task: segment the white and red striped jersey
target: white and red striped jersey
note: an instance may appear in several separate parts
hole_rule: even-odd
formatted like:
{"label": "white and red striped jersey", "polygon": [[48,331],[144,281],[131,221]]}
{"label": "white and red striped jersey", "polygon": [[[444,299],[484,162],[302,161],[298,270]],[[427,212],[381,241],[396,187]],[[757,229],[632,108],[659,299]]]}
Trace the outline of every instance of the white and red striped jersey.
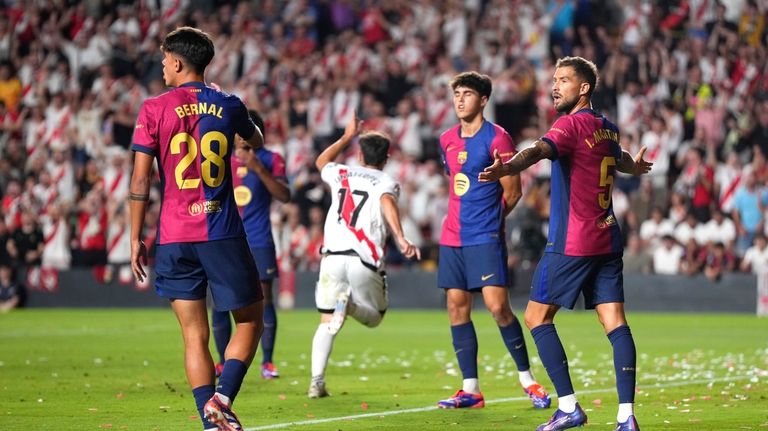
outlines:
{"label": "white and red striped jersey", "polygon": [[370,168],[333,163],[328,163],[321,171],[322,180],[331,187],[332,201],[326,220],[324,230],[324,250],[331,252],[342,252],[351,250],[357,253],[362,261],[378,268],[383,266],[384,249],[387,233],[387,229],[380,203],[381,196],[387,193],[399,198],[399,186],[394,179],[382,171]]}

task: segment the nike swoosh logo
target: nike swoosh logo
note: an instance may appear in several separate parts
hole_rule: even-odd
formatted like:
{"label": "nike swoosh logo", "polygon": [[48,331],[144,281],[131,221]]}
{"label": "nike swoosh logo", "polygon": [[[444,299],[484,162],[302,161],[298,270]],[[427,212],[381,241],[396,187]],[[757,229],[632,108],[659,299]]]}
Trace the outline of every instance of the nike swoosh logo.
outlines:
{"label": "nike swoosh logo", "polygon": [[271,274],[275,272],[276,272],[276,268],[269,268],[266,270],[267,274]]}
{"label": "nike swoosh logo", "polygon": [[524,344],[522,343],[519,344],[514,346],[514,349],[518,349],[522,348]]}
{"label": "nike swoosh logo", "polygon": [[485,281],[489,279],[495,275],[495,273],[493,273],[489,275],[482,275],[481,278],[482,281]]}

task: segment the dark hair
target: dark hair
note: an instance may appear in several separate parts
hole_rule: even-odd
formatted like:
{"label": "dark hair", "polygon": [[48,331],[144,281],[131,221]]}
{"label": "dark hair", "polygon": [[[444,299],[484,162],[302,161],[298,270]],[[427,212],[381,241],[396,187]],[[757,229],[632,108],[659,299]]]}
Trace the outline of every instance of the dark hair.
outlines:
{"label": "dark hair", "polygon": [[481,97],[485,96],[485,97],[489,98],[492,90],[492,83],[491,78],[487,75],[472,71],[469,72],[464,72],[457,75],[450,81],[450,85],[453,91],[460,86],[469,88],[478,92]]}
{"label": "dark hair", "polygon": [[161,45],[161,51],[177,55],[182,58],[184,62],[198,73],[202,73],[214,57],[214,45],[209,35],[201,30],[187,26],[178,28],[167,35]]}
{"label": "dark hair", "polygon": [[598,82],[598,74],[596,65],[592,62],[581,57],[569,57],[559,58],[554,68],[568,67],[572,67],[576,75],[591,86],[587,96],[590,98]]}
{"label": "dark hair", "polygon": [[366,132],[360,135],[359,140],[360,150],[363,156],[363,160],[364,164],[372,166],[382,167],[387,161],[390,144],[390,140],[388,136],[379,132],[372,131],[370,132]]}
{"label": "dark hair", "polygon": [[258,112],[255,110],[251,109],[247,112],[249,112],[250,119],[252,120],[262,133],[265,133],[264,126],[264,122],[262,118]]}

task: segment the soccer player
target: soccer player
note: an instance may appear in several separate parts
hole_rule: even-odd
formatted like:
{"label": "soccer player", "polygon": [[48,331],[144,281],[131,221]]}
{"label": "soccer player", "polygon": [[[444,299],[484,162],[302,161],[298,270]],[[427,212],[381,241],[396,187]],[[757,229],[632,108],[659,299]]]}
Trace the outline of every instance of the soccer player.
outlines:
{"label": "soccer player", "polygon": [[442,160],[450,181],[448,212],[441,232],[438,269],[438,287],[445,289],[453,344],[463,379],[463,387],[452,396],[437,403],[439,408],[484,408],[484,399],[479,386],[477,366],[478,343],[471,315],[473,292],[481,292],[484,302],[498,326],[504,343],[516,364],[520,383],[536,408],[548,408],[551,402],[547,393],[535,380],[530,370],[528,355],[521,325],[511,310],[508,294],[507,254],[504,229],[504,221],[522,195],[520,176],[509,176],[490,183],[478,183],[477,176],[492,160],[495,152],[508,159],[515,153],[512,139],[504,129],[484,119],[483,112],[492,92],[492,83],[489,77],[475,72],[465,72],[455,76],[451,82],[454,109],[460,123],[440,136],[440,145]]}
{"label": "soccer player", "polygon": [[316,165],[324,182],[331,186],[332,202],[325,220],[323,254],[315,296],[317,309],[321,312],[320,323],[313,338],[311,365],[312,378],[308,391],[308,398],[328,397],[325,382],[325,371],[335,338],[349,314],[367,327],[377,327],[382,320],[388,305],[384,267],[384,250],[388,227],[404,257],[420,259],[420,251],[404,236],[397,203],[400,186],[382,170],[387,161],[390,141],[385,135],[373,131],[360,134],[358,160],[361,166],[349,166],[333,162],[360,132],[361,123],[354,112],[350,119],[341,138],[324,150],[317,158]]}
{"label": "soccer player", "polygon": [[[244,224],[248,242],[260,275],[260,284],[264,297],[264,328],[261,338],[262,358],[261,375],[265,380],[279,377],[278,371],[273,363],[273,355],[277,326],[277,320],[272,291],[273,280],[278,276],[275,247],[270,223],[270,205],[273,197],[282,202],[287,202],[290,198],[290,190],[287,184],[285,162],[281,155],[262,147],[254,151],[240,146],[236,149],[233,164],[233,178],[235,198]],[[229,312],[213,310],[212,315],[212,325],[215,344],[221,359],[216,368],[218,375],[223,367],[225,351],[231,335],[231,321]],[[249,110],[249,116],[260,130],[264,131],[264,121],[255,110]]]}
{"label": "soccer player", "polygon": [[577,401],[569,374],[566,355],[553,323],[559,307],[573,308],[580,293],[584,295],[586,309],[595,309],[612,345],[619,403],[616,431],[635,431],[639,429],[633,410],[636,375],[636,353],[634,341],[624,313],[622,245],[619,225],[613,213],[611,196],[616,170],[637,176],[649,172],[652,164],[643,160],[644,146],[634,158],[620,147],[618,127],[591,108],[591,97],[598,79],[596,65],[580,57],[563,57],[556,64],[552,88],[553,105],[561,115],[544,136],[506,162],[501,154],[497,154],[493,163],[477,177],[483,183],[492,183],[508,176],[514,176],[544,158],[552,160],[551,210],[548,240],[544,254],[535,271],[530,297],[525,314],[526,325],[531,329],[541,359],[557,391],[559,408],[548,422],[538,427],[537,431],[554,431],[580,426],[588,421]]}
{"label": "soccer player", "polygon": [[[169,33],[161,44],[164,81],[171,89],[162,95],[148,99],[141,106],[135,128],[132,147],[135,156],[129,196],[131,213],[131,264],[135,277],[142,283],[147,276],[142,263],[146,264],[146,248],[141,239],[149,193],[152,164],[157,157],[161,178],[162,196],[156,248],[155,287],[158,295],[169,299],[180,325],[184,341],[186,373],[205,429],[242,430],[241,425],[231,408],[256,350],[263,325],[263,295],[259,287],[259,275],[248,245],[234,198],[230,158],[239,135],[254,149],[263,145],[262,133],[249,118],[247,109],[240,99],[204,85],[204,72],[214,55],[214,45],[206,33],[192,27],[181,27]],[[205,292],[209,285],[217,309],[231,311],[237,328],[226,350],[224,366],[218,384],[214,388],[214,364],[208,347],[209,331]]]}

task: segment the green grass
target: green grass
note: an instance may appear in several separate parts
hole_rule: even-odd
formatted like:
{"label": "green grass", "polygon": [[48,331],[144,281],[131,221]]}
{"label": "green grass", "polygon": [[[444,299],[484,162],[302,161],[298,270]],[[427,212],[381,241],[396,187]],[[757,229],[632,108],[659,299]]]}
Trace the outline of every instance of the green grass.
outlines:
{"label": "green grass", "polygon": [[[390,311],[379,328],[369,330],[350,320],[337,339],[327,377],[331,398],[309,401],[305,395],[309,380],[311,342],[318,316],[311,311],[280,311],[276,358],[282,378],[263,382],[255,371],[248,376],[235,406],[247,430],[299,421],[282,429],[319,430],[532,430],[553,412],[532,409],[519,388],[515,369],[487,312],[476,310],[475,322],[479,338],[481,384],[488,404],[485,409],[464,411],[433,410],[434,403],[456,391],[460,383],[444,311]],[[170,310],[26,310],[0,315],[0,430],[199,430],[199,423],[182,367],[182,346],[177,323]],[[644,430],[766,430],[768,421],[768,320],[742,315],[663,314],[633,314],[629,316],[638,351],[637,415]],[[591,419],[587,429],[612,430],[617,399],[613,386],[613,369],[610,346],[592,312],[562,313],[558,318],[558,329],[568,353],[577,396]],[[551,389],[532,342],[527,338],[535,374]],[[322,424],[299,423],[326,418],[337,418]]]}

